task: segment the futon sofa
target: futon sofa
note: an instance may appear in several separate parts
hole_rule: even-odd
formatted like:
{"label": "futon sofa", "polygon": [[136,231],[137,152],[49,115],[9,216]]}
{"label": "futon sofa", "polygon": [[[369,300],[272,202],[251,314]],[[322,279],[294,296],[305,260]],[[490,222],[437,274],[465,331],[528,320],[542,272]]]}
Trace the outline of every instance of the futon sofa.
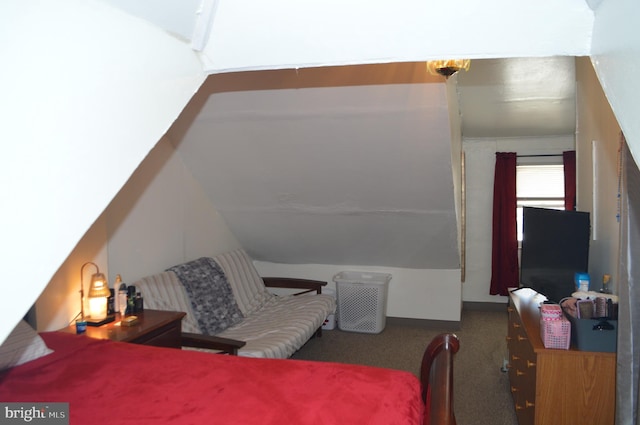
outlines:
{"label": "futon sofa", "polygon": [[[187,313],[182,323],[184,345],[206,348],[212,348],[247,357],[288,358],[315,334],[320,335],[325,319],[335,312],[336,304],[332,296],[322,294],[321,289],[327,282],[302,279],[282,278],[261,278],[246,252],[240,249],[222,254],[212,258],[205,257],[172,267],[161,273],[143,278],[133,283],[144,298],[145,308],[163,310],[183,311]],[[278,296],[269,291],[267,287],[283,287],[301,290],[294,295]]]}

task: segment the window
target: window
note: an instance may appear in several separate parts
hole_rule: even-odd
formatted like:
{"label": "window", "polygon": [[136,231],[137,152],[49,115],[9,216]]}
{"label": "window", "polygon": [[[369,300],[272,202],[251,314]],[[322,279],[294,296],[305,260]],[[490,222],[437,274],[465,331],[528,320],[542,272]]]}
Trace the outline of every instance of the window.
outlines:
{"label": "window", "polygon": [[564,210],[564,170],[562,164],[552,164],[536,165],[529,164],[525,165],[517,165],[516,170],[517,221],[518,242],[522,242],[522,212],[524,206],[547,208]]}

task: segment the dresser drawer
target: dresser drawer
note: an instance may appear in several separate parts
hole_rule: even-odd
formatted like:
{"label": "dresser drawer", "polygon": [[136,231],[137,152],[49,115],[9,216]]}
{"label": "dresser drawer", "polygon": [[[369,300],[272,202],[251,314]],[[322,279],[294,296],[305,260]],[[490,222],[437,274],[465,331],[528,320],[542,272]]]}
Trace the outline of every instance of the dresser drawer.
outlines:
{"label": "dresser drawer", "polygon": [[162,347],[177,348],[181,348],[181,321],[175,321],[164,326],[153,330],[144,334],[139,337],[132,340],[130,342],[138,344],[148,345]]}
{"label": "dresser drawer", "polygon": [[514,402],[514,406],[518,420],[519,425],[533,425],[535,420],[536,355],[532,348],[523,324],[514,307],[510,304],[509,309],[508,334],[507,338],[509,355],[509,374],[510,388]]}

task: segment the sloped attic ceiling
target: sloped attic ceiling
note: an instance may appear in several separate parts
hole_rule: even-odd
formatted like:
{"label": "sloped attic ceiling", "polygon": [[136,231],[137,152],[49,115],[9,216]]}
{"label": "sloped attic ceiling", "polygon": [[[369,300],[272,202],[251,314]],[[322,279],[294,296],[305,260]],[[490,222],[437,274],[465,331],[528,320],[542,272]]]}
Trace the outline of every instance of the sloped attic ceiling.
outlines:
{"label": "sloped attic ceiling", "polygon": [[254,258],[271,262],[370,265],[416,268],[450,269],[459,267],[451,156],[451,143],[446,88],[442,78],[428,76],[423,64],[389,64],[254,72],[210,76],[170,134],[179,153],[238,239]]}
{"label": "sloped attic ceiling", "polygon": [[575,57],[557,56],[552,57],[493,59],[473,60],[470,72],[461,72],[458,77],[457,85],[460,113],[462,117],[462,133],[466,138],[503,137],[542,137],[569,135],[574,135],[576,128],[576,84]]}

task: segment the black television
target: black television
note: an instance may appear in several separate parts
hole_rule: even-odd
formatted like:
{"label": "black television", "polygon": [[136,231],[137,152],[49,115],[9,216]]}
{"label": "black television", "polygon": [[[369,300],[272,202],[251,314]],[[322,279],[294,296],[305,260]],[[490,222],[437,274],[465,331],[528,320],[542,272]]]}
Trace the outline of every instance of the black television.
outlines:
{"label": "black television", "polygon": [[574,276],[576,272],[587,272],[590,240],[590,216],[588,212],[569,211],[530,207],[523,207],[523,235],[520,266],[520,286],[531,288],[547,297],[549,301],[558,302],[563,298],[570,296],[575,290]]}

